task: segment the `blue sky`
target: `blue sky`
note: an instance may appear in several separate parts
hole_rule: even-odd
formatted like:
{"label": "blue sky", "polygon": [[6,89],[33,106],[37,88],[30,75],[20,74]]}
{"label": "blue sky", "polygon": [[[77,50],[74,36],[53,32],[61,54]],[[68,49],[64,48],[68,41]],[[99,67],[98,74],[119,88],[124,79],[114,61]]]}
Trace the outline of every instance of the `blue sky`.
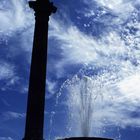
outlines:
{"label": "blue sky", "polygon": [[[48,52],[48,60],[46,88],[46,98],[45,121],[44,138],[51,140],[58,137],[82,136],[84,120],[91,120],[87,127],[90,131],[89,136],[113,137],[116,140],[129,140],[140,139],[140,113],[139,109],[140,97],[140,32],[140,0],[96,0],[53,0],[58,9],[57,13],[50,17]],[[0,3],[0,140],[18,140],[22,138],[24,134],[24,128],[26,108],[30,62],[34,27],[34,18],[33,11],[29,8],[27,0],[1,0]],[[88,117],[84,114],[90,113]],[[86,111],[88,107],[89,112]]]}

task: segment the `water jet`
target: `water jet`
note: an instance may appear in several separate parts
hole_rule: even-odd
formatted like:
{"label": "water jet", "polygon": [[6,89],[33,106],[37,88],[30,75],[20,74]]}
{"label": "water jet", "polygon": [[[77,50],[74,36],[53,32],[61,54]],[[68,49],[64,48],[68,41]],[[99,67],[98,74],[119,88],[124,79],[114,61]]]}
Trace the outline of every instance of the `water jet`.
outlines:
{"label": "water jet", "polygon": [[[99,118],[99,114],[97,115],[98,112],[96,111],[100,111],[102,110],[103,100],[103,91],[105,84],[109,85],[107,83],[102,80],[105,79],[101,76],[98,76],[96,79],[94,76],[94,79],[91,77],[84,75],[81,77],[76,76],[76,78],[73,78],[71,82],[69,82],[69,84],[70,86],[65,87],[67,88],[69,92],[68,101],[69,113],[71,122],[70,123],[71,128],[70,131],[74,134],[70,135],[75,137],[60,138],[57,140],[113,140],[112,138],[108,138],[94,137],[96,136],[100,136],[100,134],[95,132],[97,132],[99,128],[101,130],[99,131],[104,131],[104,127],[97,127],[101,124],[99,124],[100,119]],[[73,130],[77,130],[75,131],[73,133]],[[95,89],[96,87],[96,91]],[[76,131],[76,135],[75,133]]]}

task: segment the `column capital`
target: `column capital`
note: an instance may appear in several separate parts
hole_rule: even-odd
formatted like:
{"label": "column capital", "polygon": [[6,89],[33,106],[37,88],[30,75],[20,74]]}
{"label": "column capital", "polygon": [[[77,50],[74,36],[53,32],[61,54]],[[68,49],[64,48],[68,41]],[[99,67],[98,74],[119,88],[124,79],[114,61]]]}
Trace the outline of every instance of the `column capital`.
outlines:
{"label": "column capital", "polygon": [[53,2],[45,1],[46,0],[42,1],[29,1],[29,7],[33,9],[35,11],[35,15],[36,17],[39,16],[44,16],[47,17],[45,16],[49,17],[52,13],[55,13],[57,9],[53,4]]}

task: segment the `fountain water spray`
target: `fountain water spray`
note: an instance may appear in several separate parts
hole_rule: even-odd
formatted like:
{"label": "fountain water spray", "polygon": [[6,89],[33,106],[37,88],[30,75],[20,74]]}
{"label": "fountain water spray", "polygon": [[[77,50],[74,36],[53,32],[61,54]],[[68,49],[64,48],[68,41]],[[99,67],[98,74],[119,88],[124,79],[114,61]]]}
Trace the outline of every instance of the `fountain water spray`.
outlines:
{"label": "fountain water spray", "polygon": [[[122,80],[122,76],[120,74],[115,68],[116,67],[111,67],[111,70],[107,69],[103,69],[100,71],[96,72],[94,68],[88,70],[89,66],[88,68],[84,69],[78,73],[71,79],[67,79],[63,84],[61,87],[60,91],[57,96],[57,101],[56,101],[58,106],[63,104],[66,107],[65,114],[67,114],[67,124],[66,129],[68,130],[66,135],[65,136],[65,137],[78,136],[82,137],[101,136],[103,137],[108,135],[107,132],[113,124],[114,125],[119,126],[119,125],[114,115],[114,118],[113,123],[111,118],[111,120],[110,121],[110,117],[115,114],[117,110],[114,110],[115,102],[113,100],[119,96],[119,92],[117,88],[117,83]],[[118,132],[114,136],[119,134],[118,130],[114,130]]]}
{"label": "fountain water spray", "polygon": [[79,84],[81,84],[80,93],[80,102],[79,106],[80,104],[79,109],[80,109],[79,112],[80,118],[81,128],[82,136],[87,137],[89,136],[90,131],[91,127],[92,115],[93,110],[92,105],[92,92],[90,90],[89,86],[90,78],[85,76],[84,76],[81,83]]}
{"label": "fountain water spray", "polygon": [[[94,81],[91,77],[85,76],[81,77],[83,78],[79,78],[78,82],[77,82],[70,87],[68,88],[69,92],[69,98],[68,96],[69,106],[69,112],[73,114],[70,116],[73,116],[72,120],[74,120],[74,117],[77,122],[77,126],[79,127],[80,135],[84,137],[89,137],[93,126],[91,126],[95,124],[93,122],[94,120],[94,116],[93,115],[95,110],[96,110],[100,109],[102,105],[103,95],[101,90],[103,90],[102,87],[103,89],[102,81],[97,81],[102,79],[96,79],[94,76],[95,80]],[[96,104],[97,102],[97,106]]]}
{"label": "fountain water spray", "polygon": [[[116,92],[118,92],[116,87],[116,83],[121,80],[121,76],[119,77],[118,78],[118,74],[113,72],[113,71],[104,70],[100,72],[101,73],[91,75],[87,75],[87,73],[82,73],[75,75],[72,79],[65,82],[66,86],[62,86],[67,89],[68,93],[67,98],[67,104],[69,109],[68,113],[70,114],[70,120],[69,118],[71,130],[70,133],[72,133],[72,135],[85,137],[96,136],[104,136],[105,131],[105,127],[111,124],[111,122],[109,122],[108,116],[110,111],[112,111],[111,104],[113,104],[113,99],[116,95]],[[104,112],[105,108],[108,108],[108,112]],[[76,132],[72,132],[72,130],[75,130],[76,128]]]}

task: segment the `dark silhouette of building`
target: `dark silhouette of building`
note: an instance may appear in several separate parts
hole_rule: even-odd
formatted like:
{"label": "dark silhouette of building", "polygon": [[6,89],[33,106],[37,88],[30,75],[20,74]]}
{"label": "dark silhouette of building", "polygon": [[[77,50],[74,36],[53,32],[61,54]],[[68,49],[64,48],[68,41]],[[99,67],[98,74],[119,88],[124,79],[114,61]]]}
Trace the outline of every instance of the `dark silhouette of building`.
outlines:
{"label": "dark silhouette of building", "polygon": [[30,1],[29,4],[30,8],[32,8],[35,12],[35,27],[34,36],[33,47],[31,65],[30,74],[29,87],[28,96],[27,109],[26,120],[25,135],[23,139],[24,140],[43,140],[43,132],[44,116],[45,96],[46,73],[47,53],[48,33],[48,25],[49,17],[51,14],[56,12],[56,7],[53,6],[53,3],[49,2],[49,0],[39,0],[35,1]]}

